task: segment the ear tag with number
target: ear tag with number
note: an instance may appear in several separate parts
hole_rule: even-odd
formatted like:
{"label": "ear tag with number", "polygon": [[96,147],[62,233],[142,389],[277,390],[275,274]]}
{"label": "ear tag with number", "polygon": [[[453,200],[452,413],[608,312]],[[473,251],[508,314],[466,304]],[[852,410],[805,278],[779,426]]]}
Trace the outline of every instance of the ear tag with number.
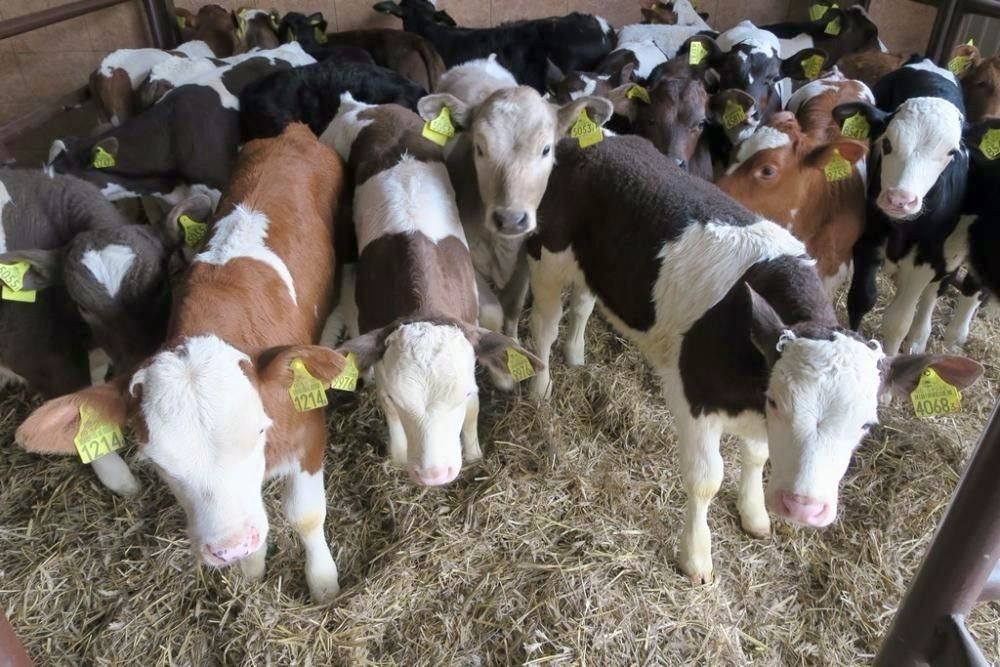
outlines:
{"label": "ear tag with number", "polygon": [[207,234],[209,224],[196,221],[187,215],[180,215],[178,221],[183,230],[185,246],[193,249],[199,247]]}
{"label": "ear tag with number", "polygon": [[23,282],[24,276],[30,268],[29,262],[21,261],[10,264],[0,264],[0,280],[3,284],[0,295],[3,300],[30,303],[35,303],[37,294],[36,290],[23,290]]}
{"label": "ear tag with number", "polygon": [[586,148],[601,142],[604,138],[600,126],[593,122],[589,117],[585,107],[571,128],[570,135],[578,140],[581,148]]}
{"label": "ear tag with number", "polygon": [[922,372],[920,380],[916,388],[911,393],[911,399],[917,417],[925,417],[961,412],[961,394],[958,389],[941,378],[933,368],[927,368]]}
{"label": "ear tag with number", "polygon": [[853,170],[851,162],[841,156],[838,150],[835,149],[833,156],[824,167],[824,173],[828,182],[835,182],[846,179],[851,176]]}
{"label": "ear tag with number", "polygon": [[82,462],[88,464],[101,457],[121,449],[124,445],[124,438],[121,428],[117,423],[101,419],[96,410],[84,404],[79,407],[80,419],[80,424],[74,439],[75,446]]}
{"label": "ear tag with number", "polygon": [[867,140],[870,135],[870,125],[865,116],[859,112],[845,119],[841,128],[841,134],[845,137],[861,140]]}
{"label": "ear tag with number", "polygon": [[979,144],[980,151],[990,160],[994,160],[1000,157],[1000,128],[992,128],[987,130]]}
{"label": "ear tag with number", "polygon": [[812,4],[809,9],[809,14],[810,20],[814,21],[818,21],[823,18],[829,8],[828,6],[821,4]]}
{"label": "ear tag with number", "polygon": [[731,129],[735,127],[746,120],[746,113],[743,107],[733,100],[727,100],[723,116],[723,122],[725,129]]}
{"label": "ear tag with number", "polygon": [[92,167],[99,169],[114,167],[116,163],[114,156],[106,151],[103,147],[97,146],[94,150],[92,162]]}
{"label": "ear tag with number", "polygon": [[836,36],[840,34],[841,30],[841,22],[839,17],[827,23],[823,33],[833,36]]}
{"label": "ear tag with number", "polygon": [[646,104],[650,104],[651,100],[648,92],[646,88],[637,84],[632,84],[626,93],[626,99],[638,99]]}
{"label": "ear tag with number", "polygon": [[816,54],[802,60],[801,64],[803,71],[807,78],[811,80],[816,78],[818,76],[825,61],[824,57],[818,54]]}
{"label": "ear tag with number", "polygon": [[310,373],[301,359],[296,358],[291,361],[291,367],[293,374],[293,380],[289,392],[290,397],[297,412],[305,412],[324,407],[328,404],[324,384]]}
{"label": "ear tag with number", "polygon": [[964,55],[960,55],[951,59],[947,64],[947,68],[956,76],[960,76],[966,72],[971,67],[972,63],[971,57]]}
{"label": "ear tag with number", "polygon": [[355,391],[359,376],[359,372],[355,354],[351,352],[346,355],[346,363],[344,368],[340,375],[332,381],[330,388],[341,391]]}
{"label": "ear tag with number", "polygon": [[456,130],[452,122],[450,109],[446,106],[443,106],[438,114],[434,119],[425,122],[422,133],[423,137],[441,146],[445,146],[449,140],[455,136]]}
{"label": "ear tag with number", "polygon": [[529,359],[522,353],[513,347],[507,349],[507,367],[511,375],[515,381],[520,382],[535,375],[534,369]]}
{"label": "ear tag with number", "polygon": [[708,49],[699,39],[690,43],[689,48],[689,54],[688,59],[689,65],[700,65],[707,56],[708,54]]}

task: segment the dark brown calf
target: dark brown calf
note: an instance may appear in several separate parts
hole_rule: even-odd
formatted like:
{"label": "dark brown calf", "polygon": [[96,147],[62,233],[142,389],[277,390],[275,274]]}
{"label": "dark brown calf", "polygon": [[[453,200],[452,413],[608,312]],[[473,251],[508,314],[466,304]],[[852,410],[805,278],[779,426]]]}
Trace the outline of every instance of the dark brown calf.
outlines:
{"label": "dark brown calf", "polygon": [[836,64],[845,77],[863,82],[870,87],[874,86],[877,81],[890,72],[900,68],[911,57],[902,55],[875,51],[863,51],[842,56]]}
{"label": "dark brown calf", "polygon": [[397,30],[381,29],[372,29],[334,33],[328,35],[328,46],[358,48],[370,53],[376,64],[388,68],[417,83],[426,91],[432,91],[445,70],[444,63],[437,51],[429,41],[417,34]]}

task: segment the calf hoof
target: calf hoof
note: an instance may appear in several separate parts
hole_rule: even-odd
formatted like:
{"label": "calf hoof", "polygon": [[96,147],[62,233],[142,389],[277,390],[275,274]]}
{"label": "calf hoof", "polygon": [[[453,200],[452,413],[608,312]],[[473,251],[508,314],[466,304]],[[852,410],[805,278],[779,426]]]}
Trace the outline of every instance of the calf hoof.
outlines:
{"label": "calf hoof", "polygon": [[264,576],[266,568],[266,556],[267,548],[265,543],[255,552],[240,561],[240,568],[245,578],[250,581],[260,581]]}
{"label": "calf hoof", "polygon": [[531,379],[530,392],[533,397],[539,400],[547,400],[551,397],[552,385],[550,378],[547,373],[540,373]]}
{"label": "calf hoof", "polygon": [[688,577],[690,581],[693,585],[703,585],[711,583],[713,578],[713,566],[711,557],[703,557],[687,556],[682,553],[679,557],[679,563],[682,570]]}
{"label": "calf hoof", "polygon": [[93,461],[91,467],[103,485],[114,493],[124,497],[129,497],[138,495],[142,487],[136,477],[132,474],[124,460],[117,453],[111,453]]}
{"label": "calf hoof", "polygon": [[483,454],[478,443],[471,444],[464,447],[463,455],[464,461],[469,464],[482,460]]}
{"label": "calf hoof", "polygon": [[742,527],[746,534],[756,539],[763,539],[769,537],[771,533],[771,526],[769,518],[765,515],[762,520],[746,518],[741,520]]}
{"label": "calf hoof", "polygon": [[888,407],[892,405],[893,401],[893,394],[886,392],[888,393],[882,394],[879,398],[879,404],[883,407]]}
{"label": "calf hoof", "polygon": [[307,571],[306,575],[307,579],[307,583],[312,600],[318,604],[329,604],[339,595],[340,591],[337,568],[333,565],[332,569],[328,568],[317,568]]}
{"label": "calf hoof", "polygon": [[576,367],[583,366],[584,364],[584,351],[582,346],[566,346],[563,351],[565,359],[568,365]]}

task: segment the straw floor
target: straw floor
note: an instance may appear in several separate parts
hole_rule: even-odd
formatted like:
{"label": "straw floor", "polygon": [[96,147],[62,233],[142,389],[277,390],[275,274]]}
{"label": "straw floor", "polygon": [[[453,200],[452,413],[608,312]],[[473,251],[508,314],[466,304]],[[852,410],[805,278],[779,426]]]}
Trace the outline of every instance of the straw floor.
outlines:
{"label": "straw floor", "polygon": [[[12,432],[34,403],[22,390],[0,393],[0,604],[39,665],[494,665],[498,664],[649,665],[859,665],[870,661],[947,502],[997,393],[1000,370],[995,321],[978,317],[967,353],[988,365],[985,377],[966,393],[962,415],[918,421],[907,404],[883,409],[881,426],[860,447],[843,482],[841,515],[833,526],[817,532],[775,522],[772,537],[756,541],[741,533],[735,503],[736,446],[725,442],[726,481],[710,512],[716,574],[713,584],[693,588],[674,562],[685,499],[678,476],[672,420],[639,356],[595,316],[588,335],[590,366],[572,370],[555,357],[555,398],[548,407],[485,389],[480,428],[486,458],[445,489],[420,489],[384,461],[385,427],[370,390],[329,410],[330,444],[327,456],[328,533],[341,574],[342,596],[328,609],[309,604],[300,547],[279,512],[276,487],[267,490],[272,521],[267,575],[261,583],[247,583],[238,572],[196,567],[184,534],[184,515],[148,468],[135,464],[145,488],[136,499],[115,498],[78,461],[26,455],[12,444]],[[1000,605],[978,606],[969,624],[989,656],[1000,656]],[[942,318],[951,307],[940,304],[932,343],[939,348]]]}

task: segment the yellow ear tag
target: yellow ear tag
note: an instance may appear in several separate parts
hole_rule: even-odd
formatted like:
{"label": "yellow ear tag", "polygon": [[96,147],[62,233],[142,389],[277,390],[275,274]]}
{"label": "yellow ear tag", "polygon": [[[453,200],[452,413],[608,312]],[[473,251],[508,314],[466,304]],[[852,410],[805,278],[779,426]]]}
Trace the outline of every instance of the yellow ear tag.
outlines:
{"label": "yellow ear tag", "polygon": [[821,4],[813,4],[809,9],[809,14],[810,20],[814,21],[818,21],[823,18],[829,8],[828,6]]}
{"label": "yellow ear tag", "polygon": [[601,142],[603,139],[603,133],[600,127],[590,119],[585,108],[584,108],[571,128],[570,133],[571,137],[578,139],[581,148],[586,148]]}
{"label": "yellow ear tag", "polygon": [[114,156],[107,152],[103,147],[97,146],[94,150],[92,162],[92,167],[99,169],[114,167],[116,163]]}
{"label": "yellow ear tag", "polygon": [[85,404],[79,407],[80,419],[80,424],[74,439],[74,443],[82,462],[88,464],[103,456],[121,449],[125,444],[121,428],[117,423],[103,420],[94,409]]}
{"label": "yellow ear tag", "polygon": [[836,36],[840,34],[841,30],[841,22],[839,17],[838,17],[827,24],[823,32],[832,36]]}
{"label": "yellow ear tag", "polygon": [[177,16],[175,17],[178,27],[182,30],[187,29],[187,19],[182,16]]}
{"label": "yellow ear tag", "polygon": [[522,353],[514,348],[507,348],[507,367],[511,375],[516,382],[520,382],[535,375],[534,369],[529,359]]}
{"label": "yellow ear tag", "polygon": [[723,116],[723,122],[725,129],[731,129],[735,127],[746,120],[746,113],[743,107],[733,100],[727,100]]}
{"label": "yellow ear tag", "polygon": [[346,355],[346,365],[340,375],[332,381],[330,388],[341,391],[355,391],[359,375],[355,354],[352,352]]}
{"label": "yellow ear tag", "polygon": [[708,49],[699,39],[690,43],[689,48],[689,54],[688,59],[689,65],[700,65],[707,56],[708,54]]}
{"label": "yellow ear tag", "polygon": [[193,249],[199,246],[207,235],[208,228],[208,224],[196,221],[187,215],[180,215],[178,221],[183,230],[184,236],[184,241],[186,246]]}
{"label": "yellow ear tag", "polygon": [[928,368],[922,372],[918,385],[911,394],[911,399],[917,417],[926,417],[961,412],[961,394],[958,389],[942,379],[934,369]]}
{"label": "yellow ear tag", "polygon": [[825,61],[824,57],[818,54],[816,54],[802,60],[801,64],[803,71],[807,78],[811,80],[816,78],[818,76]]}
{"label": "yellow ear tag", "polygon": [[244,14],[246,10],[241,10],[237,16],[237,21],[238,25],[237,32],[237,39],[242,42],[245,37],[248,26],[248,21]]}
{"label": "yellow ear tag", "polygon": [[960,76],[971,67],[972,61],[969,56],[960,55],[951,59],[947,64],[947,68],[956,76]]}
{"label": "yellow ear tag", "polygon": [[310,373],[301,359],[296,358],[291,361],[291,367],[293,374],[293,380],[289,392],[290,397],[297,412],[305,412],[324,407],[328,404],[324,384]]}
{"label": "yellow ear tag", "polygon": [[443,147],[449,140],[455,136],[456,131],[451,119],[451,113],[449,107],[443,106],[439,113],[434,119],[425,122],[422,133],[423,137]]}
{"label": "yellow ear tag", "polygon": [[1000,157],[1000,128],[990,128],[984,135],[979,145],[980,150],[989,160],[994,160]]}
{"label": "yellow ear tag", "polygon": [[328,42],[328,38],[326,33],[318,26],[314,26],[314,39],[320,44],[324,44]]}
{"label": "yellow ear tag", "polygon": [[824,171],[827,181],[832,183],[838,181],[843,180],[851,176],[853,170],[851,162],[841,156],[838,150],[835,149],[833,157],[829,161],[824,167]]}
{"label": "yellow ear tag", "polygon": [[626,99],[638,99],[646,104],[650,104],[651,100],[648,92],[646,88],[637,84],[634,84],[626,91]]}
{"label": "yellow ear tag", "polygon": [[865,140],[869,138],[870,130],[870,126],[866,118],[862,113],[859,112],[845,119],[841,128],[841,134],[845,137],[861,140]]}
{"label": "yellow ear tag", "polygon": [[23,261],[10,264],[0,264],[0,280],[3,284],[0,295],[3,300],[27,303],[35,303],[37,292],[33,290],[23,290],[23,280],[24,276],[30,268],[28,262]]}
{"label": "yellow ear tag", "polygon": [[273,30],[277,33],[280,27],[280,15],[276,14],[277,13],[273,13],[269,15],[270,24]]}
{"label": "yellow ear tag", "polygon": [[971,46],[975,46],[974,39],[975,38],[970,38],[966,43],[966,45]]}

